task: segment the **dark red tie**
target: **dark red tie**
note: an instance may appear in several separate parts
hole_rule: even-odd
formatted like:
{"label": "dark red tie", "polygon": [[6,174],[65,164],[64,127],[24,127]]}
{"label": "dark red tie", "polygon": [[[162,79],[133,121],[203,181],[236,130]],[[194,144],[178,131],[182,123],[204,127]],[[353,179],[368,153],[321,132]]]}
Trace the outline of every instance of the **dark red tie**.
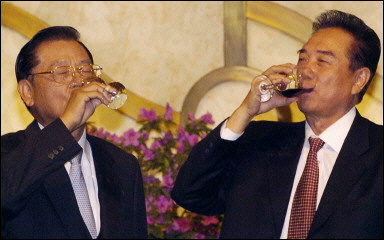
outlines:
{"label": "dark red tie", "polygon": [[306,239],[308,234],[316,209],[317,191],[318,187],[319,173],[317,156],[317,152],[323,147],[324,143],[320,138],[309,138],[310,148],[305,167],[297,188],[293,201],[290,219],[288,233],[288,239]]}

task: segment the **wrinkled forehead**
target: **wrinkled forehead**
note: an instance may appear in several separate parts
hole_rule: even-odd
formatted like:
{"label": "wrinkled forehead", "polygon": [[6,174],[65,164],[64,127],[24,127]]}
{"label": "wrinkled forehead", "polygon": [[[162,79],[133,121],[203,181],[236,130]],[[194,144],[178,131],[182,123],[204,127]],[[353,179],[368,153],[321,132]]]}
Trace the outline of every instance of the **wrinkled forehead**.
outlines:
{"label": "wrinkled forehead", "polygon": [[325,53],[332,54],[336,56],[344,56],[348,57],[348,53],[355,41],[353,35],[346,31],[342,29],[338,28],[325,28],[318,31],[311,36],[300,51],[308,53]]}
{"label": "wrinkled forehead", "polygon": [[51,67],[61,65],[79,65],[89,63],[91,63],[91,59],[89,57],[88,53],[82,45],[76,41],[72,40],[52,40],[48,41],[43,41],[36,49],[35,54],[36,58],[40,66],[42,64],[46,67]]}

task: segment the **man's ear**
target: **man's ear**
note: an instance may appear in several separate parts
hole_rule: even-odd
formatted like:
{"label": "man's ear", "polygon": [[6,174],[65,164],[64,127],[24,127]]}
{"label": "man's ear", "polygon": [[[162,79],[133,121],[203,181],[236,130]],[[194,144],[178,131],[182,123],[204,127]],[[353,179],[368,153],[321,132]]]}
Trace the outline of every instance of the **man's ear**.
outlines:
{"label": "man's ear", "polygon": [[18,91],[22,99],[26,106],[30,107],[34,105],[34,92],[33,87],[31,82],[26,79],[23,79],[19,81],[18,86]]}
{"label": "man's ear", "polygon": [[365,67],[364,67],[355,71],[354,77],[354,81],[352,89],[352,94],[358,94],[364,87],[368,82],[371,74],[369,69]]}

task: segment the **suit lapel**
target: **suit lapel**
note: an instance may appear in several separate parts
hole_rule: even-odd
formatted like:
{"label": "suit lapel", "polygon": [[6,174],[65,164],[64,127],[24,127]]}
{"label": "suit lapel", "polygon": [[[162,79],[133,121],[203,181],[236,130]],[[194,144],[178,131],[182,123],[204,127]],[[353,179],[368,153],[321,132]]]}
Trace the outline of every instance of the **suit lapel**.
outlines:
{"label": "suit lapel", "polygon": [[280,233],[283,226],[288,205],[290,197],[290,195],[297,166],[303,144],[305,133],[305,124],[303,122],[290,127],[287,132],[282,132],[281,142],[276,142],[276,137],[272,137],[275,139],[271,144],[276,144],[276,148],[272,149],[271,154],[273,155],[268,160],[268,173],[270,188],[270,197],[272,204],[272,208],[275,224],[274,223],[276,233]]}
{"label": "suit lapel", "polygon": [[[63,166],[46,177],[43,183],[46,190],[47,194],[63,224],[64,228],[68,230],[68,234],[70,238],[91,238],[86,226],[81,216],[73,190],[68,174]],[[38,138],[33,136],[37,134],[41,131],[38,125],[36,119],[26,128],[26,134],[31,138]]]}
{"label": "suit lapel", "polygon": [[[100,215],[101,227],[99,237],[114,236],[119,228],[120,196],[117,185],[119,184],[114,170],[113,169],[113,162],[110,155],[104,150],[106,146],[102,146],[91,138],[87,138],[91,146],[94,160],[98,184],[100,208]],[[91,237],[83,220],[80,212],[77,206],[77,203],[69,177],[64,167],[62,167],[56,172],[48,176],[44,184],[50,199],[68,232],[70,238],[82,239]]]}
{"label": "suit lapel", "polygon": [[120,227],[119,222],[119,218],[121,209],[120,200],[119,182],[116,171],[114,171],[114,166],[113,161],[111,155],[107,151],[107,146],[99,144],[101,142],[95,141],[92,137],[88,137],[88,141],[89,141],[92,149],[92,153],[95,165],[96,173],[98,184],[98,194],[100,205],[100,215],[101,227],[99,236],[103,237],[114,236]]}
{"label": "suit lapel", "polygon": [[314,218],[310,234],[320,227],[337,208],[349,193],[365,170],[366,166],[364,160],[359,157],[368,150],[369,146],[367,125],[362,121],[362,117],[357,113],[354,123],[353,123],[339,154],[325,189],[317,211]]}
{"label": "suit lapel", "polygon": [[80,212],[77,206],[77,203],[70,180],[67,172],[63,166],[62,168],[47,177],[44,183],[48,195],[58,214],[61,219],[63,224],[68,231],[69,237],[78,239],[91,237],[85,224],[83,220]]}

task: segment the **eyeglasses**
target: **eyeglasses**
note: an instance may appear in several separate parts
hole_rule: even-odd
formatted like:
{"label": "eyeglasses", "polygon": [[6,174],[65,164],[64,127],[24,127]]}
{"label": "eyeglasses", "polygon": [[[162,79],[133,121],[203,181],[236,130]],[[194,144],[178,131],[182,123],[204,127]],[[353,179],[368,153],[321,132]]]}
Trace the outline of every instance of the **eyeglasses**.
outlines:
{"label": "eyeglasses", "polygon": [[72,81],[74,76],[75,76],[75,72],[79,72],[82,79],[92,77],[100,77],[102,69],[99,65],[91,64],[86,64],[78,67],[68,66],[58,66],[53,69],[54,70],[49,71],[36,73],[31,73],[27,75],[31,75],[44,74],[52,74],[55,82],[63,84],[68,83]]}

